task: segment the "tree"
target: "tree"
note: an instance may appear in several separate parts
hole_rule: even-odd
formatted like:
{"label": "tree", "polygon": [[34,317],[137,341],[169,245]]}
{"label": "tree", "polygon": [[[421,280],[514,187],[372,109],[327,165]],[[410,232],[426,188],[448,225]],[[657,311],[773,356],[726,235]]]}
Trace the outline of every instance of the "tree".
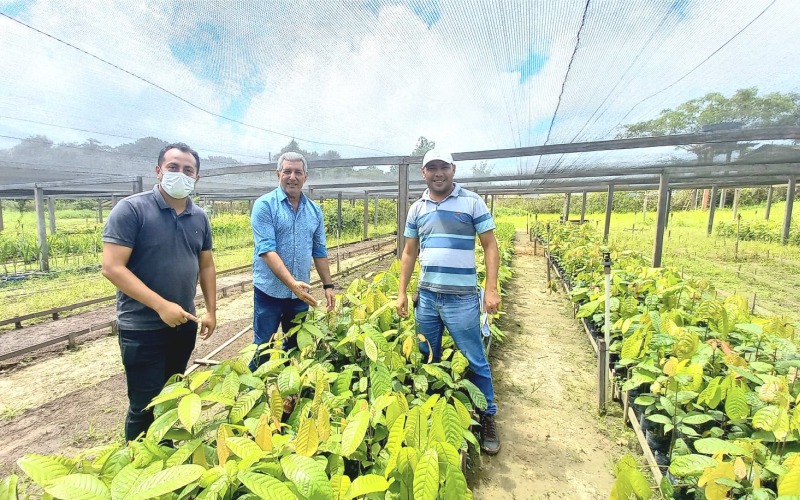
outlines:
{"label": "tree", "polygon": [[425,136],[420,136],[414,149],[410,155],[417,156],[422,156],[430,150],[434,149],[436,145],[434,141],[428,140]]}
{"label": "tree", "polygon": [[473,177],[487,177],[491,175],[493,168],[486,160],[482,160],[482,161],[472,167],[472,173]]}

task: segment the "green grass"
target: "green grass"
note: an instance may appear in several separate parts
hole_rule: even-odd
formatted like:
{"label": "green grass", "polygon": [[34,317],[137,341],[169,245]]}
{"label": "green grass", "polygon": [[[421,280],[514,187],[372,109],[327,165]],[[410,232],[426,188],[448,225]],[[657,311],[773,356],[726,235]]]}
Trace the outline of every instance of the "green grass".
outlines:
{"label": "green grass", "polygon": [[[786,315],[796,321],[800,316],[800,246],[755,241],[739,241],[737,252],[735,239],[706,234],[708,211],[674,211],[665,234],[662,264],[682,270],[686,275],[705,278],[719,290],[745,296],[751,303],[755,294],[757,305],[773,313]],[[612,248],[637,250],[652,258],[654,242],[656,213],[651,210],[643,217],[642,212],[634,213],[612,214],[609,238]],[[743,222],[764,220],[764,206],[739,209]],[[781,226],[786,203],[775,203],[772,207],[770,220]],[[498,221],[511,222],[520,230],[525,230],[526,216],[498,216]],[[732,208],[716,209],[715,222],[732,223]],[[602,232],[605,214],[593,213],[585,217]],[[540,220],[557,222],[559,216],[554,214],[539,215]],[[797,229],[797,221],[791,226]]]}

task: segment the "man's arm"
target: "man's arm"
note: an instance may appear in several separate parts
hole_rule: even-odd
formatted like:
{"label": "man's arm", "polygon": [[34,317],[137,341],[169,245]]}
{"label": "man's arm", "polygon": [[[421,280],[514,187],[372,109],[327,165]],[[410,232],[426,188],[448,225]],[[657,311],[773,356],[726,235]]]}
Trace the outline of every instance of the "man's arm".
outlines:
{"label": "man's arm", "polygon": [[[332,280],[328,257],[314,257],[313,260],[318,275],[323,285],[332,284]],[[335,305],[335,292],[333,288],[324,289],[324,291],[326,298],[328,312],[332,311]]]}
{"label": "man's arm", "polygon": [[276,251],[270,251],[261,255],[261,257],[276,277],[282,282],[300,299],[313,307],[317,307],[317,301],[309,292],[311,288],[309,284],[301,281],[295,280]]}
{"label": "man's arm", "polygon": [[200,335],[204,340],[212,335],[216,327],[216,272],[212,250],[201,251],[199,255],[199,280],[205,303],[206,312],[202,319]]}
{"label": "man's arm", "polygon": [[189,320],[198,321],[196,317],[186,311],[178,304],[168,301],[148,287],[126,267],[133,248],[104,241],[102,260],[102,275],[110,281],[125,294],[157,312],[163,322],[172,327],[185,323]]}
{"label": "man's arm", "polygon": [[484,258],[486,269],[486,275],[484,297],[484,308],[487,313],[492,314],[496,314],[500,304],[500,297],[498,289],[499,255],[499,251],[496,239],[493,230],[489,230],[479,234],[479,238],[484,251]]}
{"label": "man's arm", "polygon": [[401,258],[401,267],[399,280],[397,306],[398,315],[401,317],[406,317],[408,313],[408,304],[407,289],[415,264],[419,249],[419,240],[415,238],[406,237],[404,249]]}

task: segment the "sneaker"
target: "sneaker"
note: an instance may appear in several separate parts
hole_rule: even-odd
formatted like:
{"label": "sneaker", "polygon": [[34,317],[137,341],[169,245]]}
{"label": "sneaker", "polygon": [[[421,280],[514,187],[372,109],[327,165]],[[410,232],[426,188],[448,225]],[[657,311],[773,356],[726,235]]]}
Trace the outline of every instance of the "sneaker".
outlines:
{"label": "sneaker", "polygon": [[500,451],[501,445],[497,432],[494,415],[481,415],[481,427],[480,433],[481,441],[481,449],[489,455],[495,455]]}

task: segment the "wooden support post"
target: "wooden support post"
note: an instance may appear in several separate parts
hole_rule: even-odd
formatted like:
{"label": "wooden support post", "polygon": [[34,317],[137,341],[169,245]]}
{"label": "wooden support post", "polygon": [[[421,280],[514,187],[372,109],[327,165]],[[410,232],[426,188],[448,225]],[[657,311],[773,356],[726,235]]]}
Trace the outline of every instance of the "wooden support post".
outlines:
{"label": "wooden support post", "polygon": [[585,218],[587,201],[587,192],[583,190],[582,196],[582,200],[580,218],[580,224],[582,224],[585,222]]}
{"label": "wooden support post", "polygon": [[495,211],[495,202],[496,194],[492,194],[491,196],[490,205],[490,213],[492,217],[494,217]]}
{"label": "wooden support post", "polygon": [[377,235],[377,230],[379,222],[379,196],[375,194],[374,205],[374,221],[375,231]]}
{"label": "wooden support post", "polygon": [[671,207],[672,189],[668,189],[667,195],[666,212],[665,223],[665,227],[668,227],[669,222],[671,214]]}
{"label": "wooden support post", "polygon": [[735,223],[737,218],[740,198],[740,194],[741,190],[737,187],[734,192],[733,205],[732,207],[733,209],[732,219]]}
{"label": "wooden support post", "polygon": [[774,187],[773,186],[769,186],[767,194],[766,206],[765,215],[765,220],[769,220],[771,207],[773,196]]}
{"label": "wooden support post", "polygon": [[611,217],[613,206],[614,184],[611,182],[608,186],[608,190],[606,208],[604,228],[603,238],[603,242],[607,243],[609,237]]}
{"label": "wooden support post", "polygon": [[396,257],[401,258],[404,249],[405,243],[404,231],[406,223],[408,208],[408,196],[409,164],[399,164],[399,170],[398,193],[397,218],[397,248]]}
{"label": "wooden support post", "polygon": [[669,177],[666,172],[662,172],[660,176],[658,197],[657,220],[653,257],[653,267],[661,267],[663,246],[664,233],[666,226],[668,214],[669,184]]}
{"label": "wooden support post", "polygon": [[0,230],[1,232],[4,228],[3,216],[2,209],[2,200],[0,200]]}
{"label": "wooden support post", "polygon": [[693,210],[697,210],[699,201],[699,189],[695,189],[694,191],[693,204],[692,208]]}
{"label": "wooden support post", "polygon": [[49,230],[51,235],[55,234],[56,230],[55,211],[55,199],[51,196],[47,198],[48,204],[48,214]]}
{"label": "wooden support post", "polygon": [[715,202],[715,198],[717,194],[717,185],[712,185],[709,203],[709,214],[707,228],[707,235],[711,235],[713,230],[713,225],[716,206]]}
{"label": "wooden support post", "polygon": [[721,209],[725,207],[726,197],[726,189],[722,187],[720,194],[719,205],[718,209],[719,208]]}
{"label": "wooden support post", "polygon": [[46,230],[45,218],[44,197],[43,188],[39,187],[34,187],[34,196],[37,218],[37,240],[39,247],[39,269],[42,271],[49,271],[49,255]]}
{"label": "wooden support post", "polygon": [[647,208],[648,200],[648,194],[646,191],[644,194],[643,201],[642,217],[643,223],[646,219]]}
{"label": "wooden support post", "polygon": [[355,198],[351,198],[350,201],[351,208],[353,206],[355,206],[355,200],[356,202]]}
{"label": "wooden support post", "polygon": [[[341,191],[337,195],[337,228],[336,226],[337,234],[337,241],[341,236],[342,226],[343,228],[342,221],[342,202],[343,200]],[[338,241],[337,244],[338,246]]]}
{"label": "wooden support post", "polygon": [[[119,196],[117,195],[112,195],[111,198],[111,205],[112,209],[117,204],[119,200]],[[204,208],[205,206],[205,198],[204,196],[203,203]]]}
{"label": "wooden support post", "polygon": [[710,195],[710,193],[709,189],[704,189],[703,191],[702,206],[701,208],[704,212],[708,206],[709,199]]}
{"label": "wooden support post", "polygon": [[565,195],[564,205],[563,212],[562,220],[565,222],[569,221],[570,208],[571,200],[571,192],[566,192]]}
{"label": "wooden support post", "polygon": [[141,176],[137,176],[135,181],[133,181],[132,186],[132,192],[135,194],[143,191],[143,183],[142,178]]}
{"label": "wooden support post", "polygon": [[781,242],[785,245],[787,244],[791,225],[793,202],[795,197],[796,181],[796,177],[792,176],[789,180],[787,191],[785,214],[783,224]]}
{"label": "wooden support post", "polygon": [[366,190],[364,194],[363,219],[363,240],[367,240],[369,232],[369,194]]}
{"label": "wooden support post", "polygon": [[103,208],[102,206],[103,200],[98,198],[97,201],[97,211],[98,221],[101,225],[103,222]]}

